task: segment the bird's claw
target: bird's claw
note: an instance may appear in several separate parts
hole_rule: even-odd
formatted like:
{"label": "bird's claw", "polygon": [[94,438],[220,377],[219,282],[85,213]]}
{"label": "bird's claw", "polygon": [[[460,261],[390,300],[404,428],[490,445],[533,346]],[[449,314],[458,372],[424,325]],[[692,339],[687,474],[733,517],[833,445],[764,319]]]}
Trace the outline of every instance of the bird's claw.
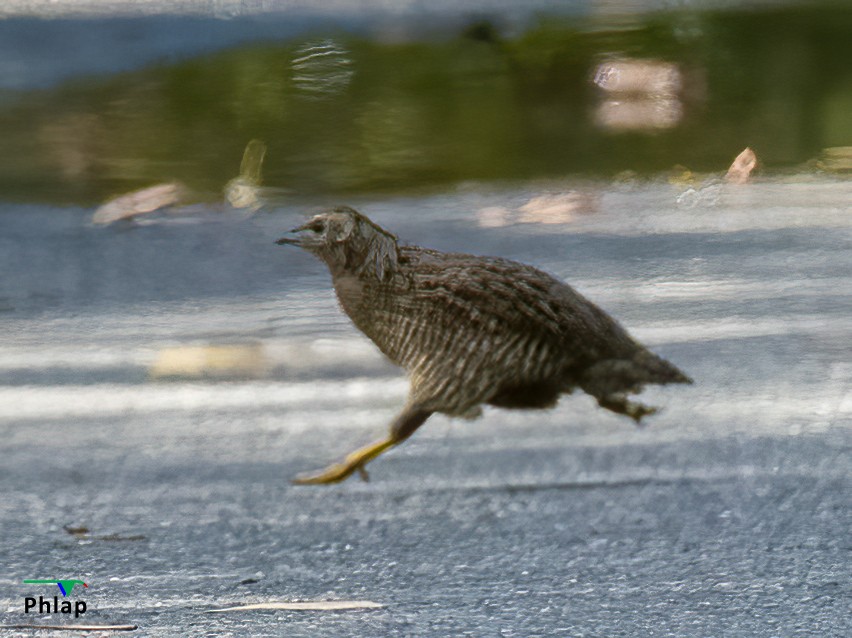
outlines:
{"label": "bird's claw", "polygon": [[369,482],[369,475],[366,470],[363,461],[359,463],[336,463],[316,473],[301,475],[293,479],[292,483],[298,485],[307,485],[330,484],[341,482],[357,471],[362,481]]}

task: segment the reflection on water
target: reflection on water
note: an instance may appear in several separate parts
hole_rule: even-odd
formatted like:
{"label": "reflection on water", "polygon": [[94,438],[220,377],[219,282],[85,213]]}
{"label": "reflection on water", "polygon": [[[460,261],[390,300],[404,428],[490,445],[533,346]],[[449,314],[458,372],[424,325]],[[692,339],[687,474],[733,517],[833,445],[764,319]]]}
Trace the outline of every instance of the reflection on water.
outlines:
{"label": "reflection on water", "polygon": [[599,65],[595,71],[594,82],[606,95],[597,108],[596,121],[600,126],[616,131],[668,129],[677,126],[683,115],[683,106],[680,95],[682,88],[681,72],[675,64],[657,60],[622,59],[607,61]]}
{"label": "reflection on water", "polygon": [[[814,159],[813,168],[830,170],[843,165],[842,157],[822,149],[848,146],[852,100],[848,14],[830,7],[809,5],[749,11],[656,13],[627,19],[539,17],[506,29],[486,18],[426,37],[423,30],[395,31],[392,38],[317,32],[306,38],[270,39],[171,64],[165,63],[112,77],[78,79],[43,91],[6,91],[0,104],[0,198],[94,204],[118,194],[178,180],[203,200],[221,201],[222,187],[237,174],[236,165],[249,139],[261,139],[268,145],[264,168],[264,185],[298,195],[320,195],[338,200],[357,192],[416,189],[465,181],[582,175],[611,176],[627,170],[643,176],[683,165],[694,171],[723,170],[743,147],[753,147],[767,169],[795,166]],[[92,25],[89,37],[114,27],[106,21]]]}
{"label": "reflection on water", "polygon": [[350,58],[348,52],[340,45],[330,39],[317,42],[310,42],[300,46],[294,51],[294,57],[291,63],[293,74],[292,78],[295,88],[305,96],[318,99],[332,97],[346,90],[353,76],[353,62]]}

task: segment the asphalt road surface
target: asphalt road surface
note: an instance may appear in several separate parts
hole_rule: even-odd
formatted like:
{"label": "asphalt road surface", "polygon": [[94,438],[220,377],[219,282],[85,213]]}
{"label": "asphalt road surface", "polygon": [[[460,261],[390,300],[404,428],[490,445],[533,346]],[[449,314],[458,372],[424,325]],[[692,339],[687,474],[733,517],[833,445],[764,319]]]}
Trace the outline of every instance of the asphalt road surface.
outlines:
{"label": "asphalt road surface", "polygon": [[[322,264],[272,241],[304,215],[305,205],[281,204],[249,217],[199,209],[101,229],[88,223],[92,210],[0,205],[0,624],[134,624],[144,636],[851,636],[852,308],[850,182],[810,179],[691,191],[665,184],[588,186],[592,211],[575,215],[566,207],[560,224],[542,224],[528,205],[539,189],[470,189],[444,195],[353,203],[411,243],[523,259],[566,279],[621,320],[633,333],[694,377],[695,386],[648,390],[644,399],[665,409],[640,430],[575,394],[547,413],[488,410],[478,422],[434,418],[406,444],[371,464],[369,484],[354,479],[331,488],[290,486],[293,475],[323,466],[380,434],[405,398],[406,382],[339,313]],[[67,599],[87,601],[84,617],[24,614],[24,598],[59,591],[21,581],[47,578],[85,580]],[[379,603],[379,609],[210,611],[251,603],[348,600]],[[30,629],[4,629],[1,635],[33,635]]]}

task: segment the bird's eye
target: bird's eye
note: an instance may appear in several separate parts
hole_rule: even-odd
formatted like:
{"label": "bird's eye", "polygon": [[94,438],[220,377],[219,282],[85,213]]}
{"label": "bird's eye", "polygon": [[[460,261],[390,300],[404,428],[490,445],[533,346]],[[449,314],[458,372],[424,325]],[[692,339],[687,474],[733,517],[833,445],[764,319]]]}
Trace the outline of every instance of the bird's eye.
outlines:
{"label": "bird's eye", "polygon": [[324,228],[324,223],[318,220],[313,222],[308,226],[309,230],[314,232],[319,233],[323,232]]}

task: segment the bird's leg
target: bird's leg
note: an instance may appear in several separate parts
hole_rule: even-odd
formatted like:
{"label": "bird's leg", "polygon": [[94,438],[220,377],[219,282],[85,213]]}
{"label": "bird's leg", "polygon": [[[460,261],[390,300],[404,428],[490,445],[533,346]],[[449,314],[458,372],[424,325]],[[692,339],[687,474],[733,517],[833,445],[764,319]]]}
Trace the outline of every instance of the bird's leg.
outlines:
{"label": "bird's leg", "polygon": [[342,481],[349,477],[352,473],[358,471],[364,481],[368,478],[364,466],[390,448],[401,443],[414,433],[429,417],[433,413],[411,407],[406,407],[391,425],[389,435],[384,438],[362,447],[351,453],[340,463],[333,464],[327,468],[317,473],[301,476],[294,479],[292,483],[301,485],[310,484],[328,484]]}
{"label": "bird's leg", "polygon": [[342,462],[333,464],[316,473],[296,477],[292,482],[299,485],[316,484],[328,484],[342,481],[349,477],[353,472],[358,471],[366,481],[364,465],[378,456],[395,444],[389,436],[360,448],[346,456]]}

